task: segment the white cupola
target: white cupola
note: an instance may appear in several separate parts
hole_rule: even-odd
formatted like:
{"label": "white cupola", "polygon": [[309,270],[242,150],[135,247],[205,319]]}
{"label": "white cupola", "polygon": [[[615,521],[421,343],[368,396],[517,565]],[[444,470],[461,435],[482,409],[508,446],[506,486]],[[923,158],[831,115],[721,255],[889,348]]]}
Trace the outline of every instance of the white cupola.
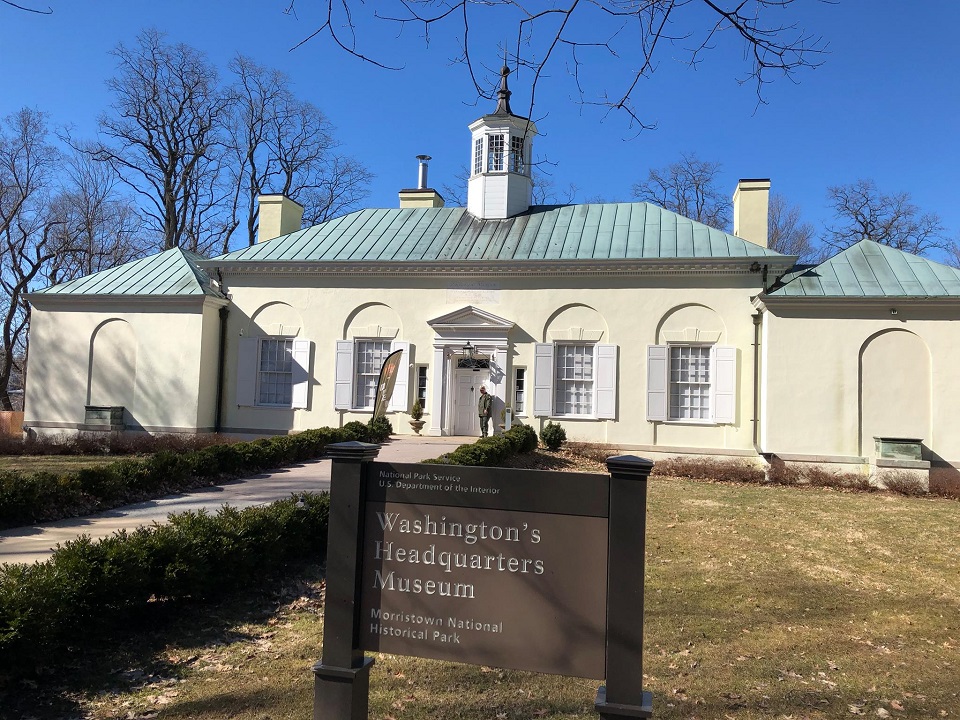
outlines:
{"label": "white cupola", "polygon": [[507,86],[508,67],[504,66],[501,71],[501,84],[497,94],[498,102],[495,111],[473,122],[469,127],[472,134],[472,154],[468,187],[467,209],[474,216],[484,219],[502,219],[525,212],[531,205],[532,188],[531,171],[532,141],[538,130],[532,120],[512,114],[509,102],[510,92]]}

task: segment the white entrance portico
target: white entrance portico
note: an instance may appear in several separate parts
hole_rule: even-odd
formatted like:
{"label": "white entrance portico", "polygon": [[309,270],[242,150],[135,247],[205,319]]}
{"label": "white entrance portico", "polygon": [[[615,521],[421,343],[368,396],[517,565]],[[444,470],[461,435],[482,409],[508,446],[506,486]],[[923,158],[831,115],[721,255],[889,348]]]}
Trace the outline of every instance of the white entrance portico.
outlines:
{"label": "white entrance portico", "polygon": [[477,406],[480,385],[485,385],[493,400],[491,430],[493,434],[505,404],[507,374],[509,362],[509,332],[514,326],[513,322],[471,306],[466,307],[428,322],[435,332],[432,382],[431,391],[429,435],[479,435],[479,420]]}

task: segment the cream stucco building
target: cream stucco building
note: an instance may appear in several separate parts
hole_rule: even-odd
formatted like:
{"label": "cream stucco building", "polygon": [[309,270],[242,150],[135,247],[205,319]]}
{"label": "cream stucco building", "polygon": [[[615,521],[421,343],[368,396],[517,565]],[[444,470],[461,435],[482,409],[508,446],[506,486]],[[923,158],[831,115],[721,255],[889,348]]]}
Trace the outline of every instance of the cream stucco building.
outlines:
{"label": "cream stucco building", "polygon": [[426,184],[424,155],[418,188],[401,191],[400,208],[362,210],[301,230],[299,205],[281,196],[262,197],[260,243],[210,260],[175,249],[30,295],[33,308],[25,426],[36,433],[108,428],[154,432],[218,432],[248,435],[276,434],[370,419],[379,365],[395,349],[403,352],[402,370],[388,412],[396,432],[406,434],[414,401],[424,405],[425,432],[437,435],[478,435],[476,400],[480,383],[495,397],[495,408],[539,429],[550,419],[564,425],[569,438],[603,443],[652,455],[684,453],[822,463],[865,471],[884,463],[874,437],[913,440],[923,457],[889,461],[909,469],[960,460],[959,387],[948,377],[960,346],[960,272],[866,240],[816,268],[796,268],[796,259],[766,248],[769,180],[742,180],[734,196],[735,233],[728,234],[646,203],[531,206],[530,158],[537,127],[510,111],[505,79],[496,110],[470,125],[471,174],[466,208],[448,208]]}

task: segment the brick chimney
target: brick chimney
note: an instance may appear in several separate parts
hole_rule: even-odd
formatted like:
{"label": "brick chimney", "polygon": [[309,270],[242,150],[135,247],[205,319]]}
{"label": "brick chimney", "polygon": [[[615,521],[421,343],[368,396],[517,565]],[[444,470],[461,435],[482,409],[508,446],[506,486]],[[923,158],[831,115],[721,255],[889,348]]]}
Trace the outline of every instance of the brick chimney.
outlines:
{"label": "brick chimney", "polygon": [[768,241],[768,223],[769,195],[771,184],[770,179],[740,179],[733,195],[733,207],[734,221],[733,234],[743,239],[763,247],[767,247]]}
{"label": "brick chimney", "polygon": [[264,242],[300,230],[304,209],[300,204],[281,194],[266,194],[258,196],[259,214],[259,226],[257,238],[258,243]]}

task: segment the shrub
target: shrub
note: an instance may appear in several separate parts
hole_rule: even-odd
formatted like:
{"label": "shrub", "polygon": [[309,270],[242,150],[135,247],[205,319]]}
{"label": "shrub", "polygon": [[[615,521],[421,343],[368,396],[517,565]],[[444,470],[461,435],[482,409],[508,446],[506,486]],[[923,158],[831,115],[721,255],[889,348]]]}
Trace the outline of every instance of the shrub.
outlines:
{"label": "shrub", "polygon": [[[47,473],[0,473],[0,529],[74,516],[108,508],[245,474],[253,473],[320,456],[328,443],[352,440],[370,441],[373,435],[389,429],[389,423],[372,429],[362,422],[354,422],[341,429],[323,428],[307,430],[297,434],[226,444],[211,444],[189,439],[183,441],[184,448],[194,443],[199,449],[188,451],[175,449],[182,439],[166,436],[165,442],[156,444],[159,450],[149,457],[128,458],[62,475]],[[101,447],[94,443],[83,447]]]}
{"label": "shrub", "polygon": [[501,434],[479,439],[475,443],[462,445],[452,452],[443,455],[438,458],[423,462],[432,463],[477,466],[497,466],[513,454],[530,452],[537,447],[537,436],[532,428],[526,425],[514,424],[510,430]]}
{"label": "shrub", "polygon": [[724,481],[754,483],[760,483],[765,481],[765,473],[763,469],[750,463],[740,460],[720,460],[709,458],[688,458],[676,457],[656,462],[650,475],[657,476],[667,476]]}
{"label": "shrub", "polygon": [[566,434],[563,427],[550,421],[547,424],[541,431],[540,436],[540,440],[548,450],[555,451],[559,449],[566,440]]}
{"label": "shrub", "polygon": [[419,398],[415,402],[410,413],[412,420],[416,421],[421,419],[423,415],[423,409],[421,404]]}
{"label": "shrub", "polygon": [[345,424],[341,429],[346,436],[343,440],[347,441],[367,441],[368,433],[368,429],[367,425],[359,421],[352,421]]}
{"label": "shrub", "polygon": [[388,439],[393,432],[392,426],[389,420],[383,416],[370,419],[367,426],[368,436],[368,442],[381,443]]}
{"label": "shrub", "polygon": [[948,465],[940,465],[931,468],[930,475],[930,494],[949,498],[960,499],[960,471],[953,467]]}
{"label": "shrub", "polygon": [[608,458],[621,454],[621,450],[609,446],[589,443],[577,442],[568,442],[566,446],[569,451],[577,455],[599,463],[605,464]]}
{"label": "shrub", "polygon": [[169,524],[117,535],[95,542],[84,536],[59,548],[48,561],[31,565],[0,565],[0,673],[23,674],[40,663],[49,663],[88,638],[125,629],[138,614],[145,613],[152,601],[194,601],[217,597],[262,578],[265,570],[275,570],[288,560],[324,556],[329,505],[328,496],[307,495],[301,508],[294,499],[242,510],[225,508],[216,514],[188,513],[172,516]]}
{"label": "shrub", "polygon": [[144,455],[166,450],[178,453],[186,453],[200,450],[211,445],[236,442],[222,436],[211,434],[186,435],[178,434],[151,435],[146,433],[96,433],[91,432],[66,435],[14,437],[0,437],[0,455],[89,455],[93,454],[112,455]]}
{"label": "shrub", "polygon": [[927,491],[919,477],[912,473],[900,471],[889,471],[884,473],[879,477],[887,490],[908,496],[922,496],[927,494]]}

